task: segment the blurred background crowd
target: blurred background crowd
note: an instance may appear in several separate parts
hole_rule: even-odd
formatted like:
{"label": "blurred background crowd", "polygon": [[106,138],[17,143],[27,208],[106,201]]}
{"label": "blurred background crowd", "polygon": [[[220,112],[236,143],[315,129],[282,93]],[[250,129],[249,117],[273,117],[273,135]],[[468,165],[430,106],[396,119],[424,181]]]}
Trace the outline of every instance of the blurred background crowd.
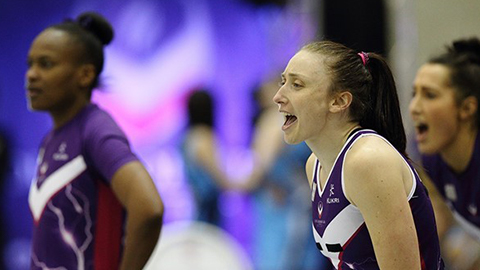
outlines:
{"label": "blurred background crowd", "polygon": [[[407,111],[412,91],[412,83],[419,66],[451,40],[461,37],[480,36],[480,1],[474,0],[361,0],[108,0],[100,1],[84,0],[4,1],[0,3],[0,201],[0,269],[27,269],[30,261],[31,216],[28,207],[28,193],[40,140],[52,126],[46,114],[28,112],[26,104],[24,86],[27,50],[35,35],[47,26],[87,10],[97,10],[109,19],[116,31],[115,41],[107,48],[103,88],[94,95],[94,101],[111,114],[130,138],[134,150],[147,166],[165,203],[165,229],[162,236],[166,238],[183,228],[185,223],[196,220],[218,229],[245,266],[255,269],[330,269],[316,249],[311,230],[309,198],[310,194],[303,165],[310,152],[305,145],[288,146],[284,143],[280,127],[283,120],[271,99],[278,87],[278,80],[289,58],[304,44],[315,39],[328,38],[359,50],[379,52],[388,58],[396,78],[408,136],[412,136],[413,129]],[[451,233],[450,246],[463,254],[463,238]],[[418,157],[411,139],[408,151],[413,159]]]}

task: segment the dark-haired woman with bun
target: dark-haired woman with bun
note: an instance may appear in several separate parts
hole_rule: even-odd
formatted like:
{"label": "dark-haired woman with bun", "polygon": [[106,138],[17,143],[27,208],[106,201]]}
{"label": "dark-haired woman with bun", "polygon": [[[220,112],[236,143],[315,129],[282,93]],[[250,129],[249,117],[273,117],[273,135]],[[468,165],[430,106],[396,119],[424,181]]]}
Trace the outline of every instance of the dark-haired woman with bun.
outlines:
{"label": "dark-haired woman with bun", "polygon": [[[479,132],[480,120],[479,102],[480,98],[480,40],[476,38],[454,40],[444,53],[431,59],[418,70],[413,86],[413,97],[410,104],[410,113],[415,126],[417,147],[422,156],[422,166],[435,188],[430,188],[440,235],[441,239],[455,222],[480,244],[480,136]],[[476,245],[476,265],[471,268],[454,268],[457,269],[480,269],[480,245]],[[465,254],[473,250],[465,245],[458,254]]]}
{"label": "dark-haired woman with bun", "polygon": [[143,269],[156,244],[162,226],[163,204],[149,173],[131,150],[126,136],[108,114],[90,101],[92,92],[98,85],[104,62],[103,48],[113,39],[113,28],[100,14],[89,12],[81,14],[76,20],[70,20],[48,27],[35,38],[28,53],[28,68],[26,74],[26,94],[30,110],[48,112],[53,121],[53,129],[46,135],[41,144],[37,161],[37,170],[29,191],[29,204],[34,221],[31,260],[31,269]]}

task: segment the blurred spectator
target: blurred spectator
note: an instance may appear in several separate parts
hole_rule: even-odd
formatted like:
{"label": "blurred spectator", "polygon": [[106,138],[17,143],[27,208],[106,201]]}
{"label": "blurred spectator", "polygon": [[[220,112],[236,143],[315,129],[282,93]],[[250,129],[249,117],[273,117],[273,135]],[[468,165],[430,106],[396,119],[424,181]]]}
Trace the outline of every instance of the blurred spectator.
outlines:
{"label": "blurred spectator", "polygon": [[311,234],[311,206],[310,201],[305,199],[310,197],[310,189],[305,174],[304,165],[311,152],[305,144],[287,145],[283,140],[283,134],[280,127],[283,121],[282,115],[278,113],[278,109],[272,99],[278,88],[279,80],[272,80],[262,85],[255,93],[258,110],[254,120],[254,128],[252,140],[252,149],[255,161],[253,170],[248,178],[240,184],[244,189],[252,192],[253,196],[254,221],[253,230],[253,259],[256,269],[263,270],[286,269],[324,269],[325,259],[318,253]]}
{"label": "blurred spectator", "polygon": [[196,90],[188,97],[188,127],[182,147],[187,180],[190,185],[194,199],[197,213],[195,219],[219,226],[221,225],[221,218],[218,206],[219,195],[222,189],[227,187],[228,181],[224,173],[221,168],[218,150],[219,144],[215,134],[214,121],[215,108],[214,107],[214,101],[209,93],[205,90]]}

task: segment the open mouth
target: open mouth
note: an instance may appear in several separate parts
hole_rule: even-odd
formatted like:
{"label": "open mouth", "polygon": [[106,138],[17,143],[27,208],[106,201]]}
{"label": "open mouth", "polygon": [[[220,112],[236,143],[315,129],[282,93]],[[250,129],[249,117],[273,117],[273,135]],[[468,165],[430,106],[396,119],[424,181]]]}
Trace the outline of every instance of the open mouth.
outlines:
{"label": "open mouth", "polygon": [[295,115],[289,114],[285,114],[285,121],[282,128],[284,130],[291,126],[293,124],[297,121],[297,117]]}
{"label": "open mouth", "polygon": [[426,134],[427,136],[428,130],[429,128],[427,124],[422,123],[418,123],[415,127],[416,133],[416,138],[418,142],[422,141],[426,139]]}
{"label": "open mouth", "polygon": [[416,130],[418,134],[423,134],[427,132],[428,130],[428,125],[424,124],[425,123],[421,123],[416,126]]}

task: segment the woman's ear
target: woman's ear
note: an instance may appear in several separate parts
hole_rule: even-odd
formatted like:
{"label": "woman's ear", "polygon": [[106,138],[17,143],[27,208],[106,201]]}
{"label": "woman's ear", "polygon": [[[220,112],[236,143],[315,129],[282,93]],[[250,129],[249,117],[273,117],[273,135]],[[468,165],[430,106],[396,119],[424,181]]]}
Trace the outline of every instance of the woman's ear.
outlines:
{"label": "woman's ear", "polygon": [[346,110],[350,105],[352,101],[353,97],[350,91],[344,91],[334,95],[333,99],[330,105],[330,111],[333,113],[341,112]]}
{"label": "woman's ear", "polygon": [[459,116],[461,120],[466,120],[472,117],[474,117],[478,109],[478,101],[476,97],[472,96],[468,96],[468,97],[464,99],[461,103],[459,112]]}
{"label": "woman's ear", "polygon": [[79,71],[79,85],[83,88],[89,88],[92,84],[96,75],[95,74],[95,69],[94,65],[90,64],[84,64],[80,66]]}

